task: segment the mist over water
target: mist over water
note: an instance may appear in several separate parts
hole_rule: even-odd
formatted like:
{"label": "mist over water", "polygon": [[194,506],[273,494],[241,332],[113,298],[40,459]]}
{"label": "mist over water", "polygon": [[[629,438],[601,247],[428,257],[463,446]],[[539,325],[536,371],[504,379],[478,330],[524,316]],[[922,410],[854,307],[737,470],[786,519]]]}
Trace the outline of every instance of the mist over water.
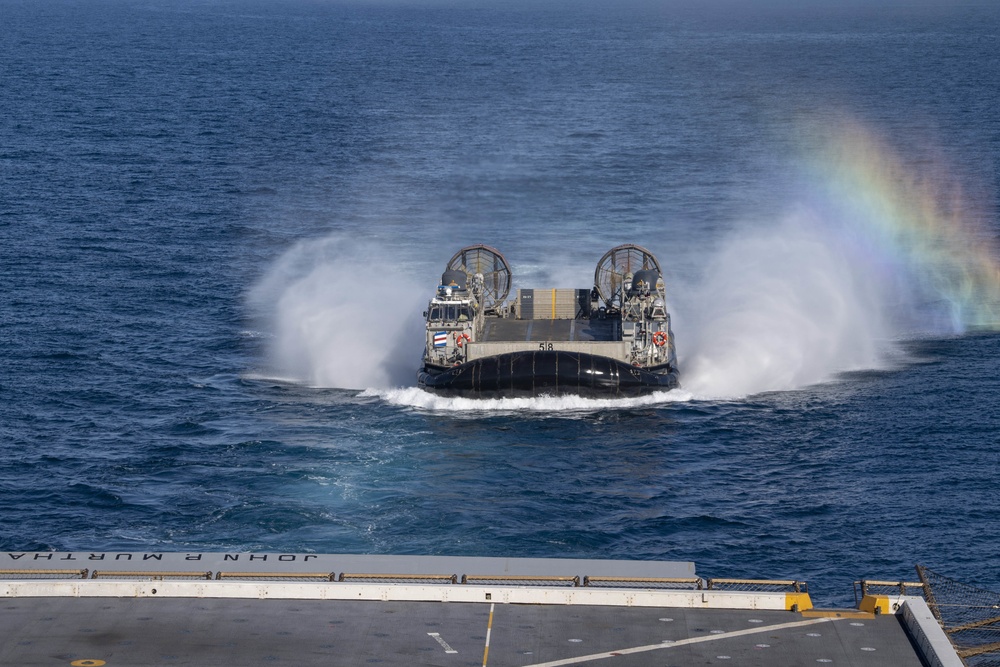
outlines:
{"label": "mist over water", "polygon": [[863,264],[822,227],[822,220],[801,212],[772,227],[750,226],[731,236],[706,260],[704,273],[690,284],[677,284],[671,296],[683,374],[683,390],[627,399],[591,399],[579,397],[544,397],[532,399],[473,400],[439,397],[413,387],[423,339],[421,311],[427,296],[427,276],[400,275],[389,267],[404,265],[409,258],[389,258],[392,252],[371,242],[348,241],[338,235],[299,243],[282,255],[253,290],[249,302],[263,316],[272,335],[269,353],[274,374],[313,386],[371,390],[389,402],[434,410],[529,410],[550,411],[624,408],[687,400],[740,397],[765,391],[788,390],[829,379],[839,371],[878,367],[892,331],[885,319],[885,290]]}
{"label": "mist over water", "polygon": [[936,141],[925,137],[902,136],[892,141],[885,130],[863,123],[848,115],[822,128],[813,127],[801,168],[801,187],[807,201],[858,260],[892,286],[894,315],[901,330],[919,335],[964,332],[969,329],[1000,330],[1000,246],[991,222],[996,219],[992,190],[983,186],[967,164],[957,166],[954,159],[947,159]]}
{"label": "mist over water", "polygon": [[424,298],[423,286],[400,272],[401,259],[371,243],[347,240],[339,234],[324,238],[300,242],[283,254],[251,292],[249,302],[273,336],[269,348],[269,362],[276,375],[316,387],[358,389],[395,386],[412,383],[423,342],[422,324],[420,313]]}
{"label": "mist over water", "polygon": [[[301,242],[283,254],[251,292],[250,303],[265,319],[264,328],[272,334],[268,360],[275,374],[312,386],[369,390],[391,403],[435,410],[595,410],[699,399],[739,398],[763,392],[793,390],[832,379],[844,371],[885,368],[900,357],[899,340],[962,330],[965,324],[955,316],[954,290],[947,285],[922,279],[927,267],[981,265],[980,274],[989,276],[995,260],[974,248],[961,234],[961,226],[934,225],[940,246],[949,248],[946,258],[928,254],[933,242],[912,240],[922,229],[883,212],[874,220],[858,202],[867,202],[861,183],[856,180],[802,188],[802,197],[774,222],[740,222],[700,261],[701,273],[674,279],[669,296],[681,367],[683,392],[657,393],[641,399],[593,399],[561,397],[469,401],[430,395],[413,387],[423,339],[421,311],[437,274],[422,254],[441,255],[441,248],[401,248],[370,240],[349,240],[342,234]],[[564,286],[590,279],[590,271],[576,257],[555,263],[559,276],[539,275],[539,266],[514,264],[515,286],[534,286],[536,279]],[[898,193],[887,186],[879,196],[889,202],[913,199],[906,180]],[[939,209],[938,201],[925,193],[921,211]]]}
{"label": "mist over water", "polygon": [[1000,270],[994,237],[976,214],[985,204],[962,194],[951,169],[941,159],[927,160],[932,148],[923,144],[909,160],[900,155],[883,135],[853,118],[848,117],[816,130],[803,160],[790,164],[788,180],[795,184],[787,212],[775,222],[735,224],[723,242],[706,258],[702,275],[678,289],[675,323],[684,387],[700,398],[739,397],[767,391],[791,390],[832,379],[842,371],[885,368],[901,360],[900,342],[931,336],[960,334],[970,327],[996,329],[1000,304]]}
{"label": "mist over water", "polygon": [[790,216],[773,228],[754,228],[731,236],[708,262],[700,282],[681,288],[675,325],[684,387],[697,396],[709,398],[738,397],[765,391],[788,390],[829,379],[839,371],[878,367],[881,363],[880,351],[890,333],[883,317],[883,290],[871,276],[824,232],[818,221],[803,213]]}

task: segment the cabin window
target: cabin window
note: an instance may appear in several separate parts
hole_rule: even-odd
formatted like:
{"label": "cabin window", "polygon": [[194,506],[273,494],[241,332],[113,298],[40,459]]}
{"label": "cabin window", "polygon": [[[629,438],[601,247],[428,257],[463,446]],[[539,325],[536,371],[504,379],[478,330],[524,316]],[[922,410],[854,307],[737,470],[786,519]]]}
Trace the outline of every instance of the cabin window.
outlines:
{"label": "cabin window", "polygon": [[470,307],[465,305],[450,305],[446,304],[431,307],[428,314],[428,321],[469,321],[472,317],[472,312]]}

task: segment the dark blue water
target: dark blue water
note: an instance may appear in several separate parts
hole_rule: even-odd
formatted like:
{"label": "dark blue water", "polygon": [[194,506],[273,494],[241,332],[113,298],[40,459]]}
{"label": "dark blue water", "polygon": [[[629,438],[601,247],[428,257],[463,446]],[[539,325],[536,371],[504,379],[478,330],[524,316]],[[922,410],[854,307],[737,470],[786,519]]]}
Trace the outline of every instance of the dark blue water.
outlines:
{"label": "dark blue water", "polygon": [[[988,3],[940,7],[688,8],[668,5],[416,4],[289,1],[0,1],[0,548],[7,550],[254,550],[695,560],[701,575],[806,579],[821,602],[846,602],[856,578],[910,579],[917,561],[961,580],[997,588],[1000,498],[1000,337],[992,327],[941,326],[934,293],[893,299],[923,260],[906,247],[882,248],[884,262],[828,249],[844,228],[830,230],[822,215],[795,216],[815,199],[800,172],[803,127],[830,126],[847,116],[887,143],[918,180],[940,182],[951,207],[976,221],[987,256],[997,237],[1000,181],[1000,10]],[[685,389],[644,401],[544,400],[482,404],[426,398],[412,387],[422,339],[420,313],[444,263],[462,245],[480,241],[503,249],[521,286],[588,286],[595,261],[612,245],[631,241],[651,248],[667,268]],[[736,324],[750,350],[710,344],[726,320],[721,310],[745,314]],[[762,257],[759,267],[732,258]]]}

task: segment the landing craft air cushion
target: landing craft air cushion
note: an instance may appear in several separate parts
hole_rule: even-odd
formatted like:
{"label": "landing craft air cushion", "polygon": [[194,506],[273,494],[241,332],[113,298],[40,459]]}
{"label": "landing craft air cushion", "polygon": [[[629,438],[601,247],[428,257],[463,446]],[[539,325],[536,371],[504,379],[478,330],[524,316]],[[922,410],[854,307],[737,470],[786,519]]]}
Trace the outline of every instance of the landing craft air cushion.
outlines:
{"label": "landing craft air cushion", "polygon": [[679,387],[677,363],[661,268],[652,252],[631,243],[612,248],[598,261],[592,289],[518,289],[514,300],[507,301],[513,277],[508,262],[498,250],[482,244],[463,248],[451,258],[426,312],[426,345],[418,380],[419,387],[442,394],[485,398],[572,394],[599,397],[634,396]]}

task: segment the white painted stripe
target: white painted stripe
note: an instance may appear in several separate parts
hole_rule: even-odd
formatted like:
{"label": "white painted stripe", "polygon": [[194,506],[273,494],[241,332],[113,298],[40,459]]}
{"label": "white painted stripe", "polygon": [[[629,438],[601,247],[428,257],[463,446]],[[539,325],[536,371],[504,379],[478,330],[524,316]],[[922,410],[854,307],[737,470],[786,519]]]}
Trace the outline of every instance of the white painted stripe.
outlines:
{"label": "white painted stripe", "polygon": [[718,634],[694,637],[670,643],[664,643],[634,647],[540,663],[535,663],[524,667],[558,667],[566,665],[573,665],[608,658],[651,651],[668,649],[688,645],[779,630],[806,626],[834,621],[839,619],[829,617],[813,619],[746,629],[723,634]]}
{"label": "white painted stripe", "polygon": [[436,640],[444,649],[446,653],[457,653],[458,651],[454,649],[441,637],[439,633],[433,632],[428,632],[427,634]]}
{"label": "white painted stripe", "polygon": [[488,622],[483,658],[483,667],[486,667],[487,663],[489,650],[491,633],[494,616],[495,603],[491,603]]}

